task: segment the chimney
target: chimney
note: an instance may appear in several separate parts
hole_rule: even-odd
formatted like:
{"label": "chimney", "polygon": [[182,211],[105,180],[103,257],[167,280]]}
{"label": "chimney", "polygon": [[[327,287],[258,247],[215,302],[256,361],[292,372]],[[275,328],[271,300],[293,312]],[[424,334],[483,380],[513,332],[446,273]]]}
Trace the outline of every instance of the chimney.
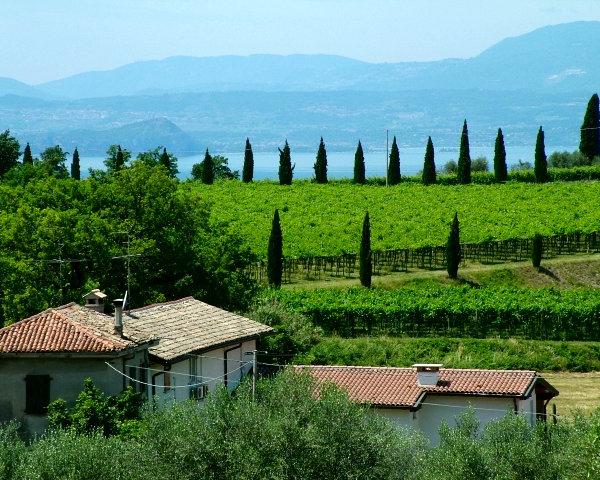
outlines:
{"label": "chimney", "polygon": [[96,311],[100,313],[104,313],[104,306],[105,300],[107,296],[103,292],[98,289],[94,289],[81,297],[85,300],[85,307]]}
{"label": "chimney", "polygon": [[114,313],[114,333],[118,335],[123,336],[123,321],[122,317],[123,299],[116,299],[112,302],[115,310]]}
{"label": "chimney", "polygon": [[438,382],[439,378],[440,368],[444,365],[440,364],[414,364],[412,368],[415,368],[417,372],[417,382],[419,386],[436,386]]}

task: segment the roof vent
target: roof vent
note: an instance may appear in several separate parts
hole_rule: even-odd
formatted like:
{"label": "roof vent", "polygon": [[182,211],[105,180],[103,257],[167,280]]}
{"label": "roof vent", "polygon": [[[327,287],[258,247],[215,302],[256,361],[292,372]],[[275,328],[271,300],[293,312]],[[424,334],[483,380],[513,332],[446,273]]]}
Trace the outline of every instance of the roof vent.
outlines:
{"label": "roof vent", "polygon": [[123,299],[116,299],[112,302],[115,309],[114,314],[114,333],[117,335],[123,336],[123,322],[122,315],[123,303]]}
{"label": "roof vent", "polygon": [[442,364],[414,364],[412,368],[415,368],[417,372],[417,381],[419,386],[436,386],[438,382],[440,370],[443,366]]}
{"label": "roof vent", "polygon": [[104,305],[107,295],[98,289],[94,289],[82,297],[85,301],[85,307],[92,309],[100,313],[104,313]]}

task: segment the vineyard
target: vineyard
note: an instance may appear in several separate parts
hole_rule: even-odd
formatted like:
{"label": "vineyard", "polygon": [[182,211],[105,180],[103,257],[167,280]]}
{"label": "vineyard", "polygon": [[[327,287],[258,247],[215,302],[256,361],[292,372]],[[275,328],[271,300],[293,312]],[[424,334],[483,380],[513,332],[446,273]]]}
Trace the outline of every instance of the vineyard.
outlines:
{"label": "vineyard", "polygon": [[305,181],[284,187],[268,182],[245,183],[222,181],[213,185],[185,184],[182,188],[189,189],[201,200],[211,205],[213,221],[225,224],[244,239],[247,244],[260,258],[264,258],[274,210],[279,208],[284,242],[284,255],[288,258],[331,256],[357,252],[363,215],[366,210],[370,212],[372,249],[377,251],[445,245],[450,221],[455,211],[459,215],[462,242],[478,244],[491,241],[530,237],[536,233],[546,235],[577,233],[590,233],[598,230],[600,219],[597,210],[597,200],[600,196],[600,182],[556,182],[541,184],[511,182],[499,185],[425,186],[408,182],[392,187],[370,185],[360,186],[342,182],[320,185]]}
{"label": "vineyard", "polygon": [[348,289],[324,289],[297,291],[283,290],[270,292],[266,295],[305,315],[328,333],[349,337],[361,335],[424,336],[442,335],[447,336],[483,338],[490,337],[517,337],[530,339],[563,340],[600,340],[600,291],[577,289],[562,291],[551,289],[475,288],[467,286],[422,286],[395,290],[352,288]]}

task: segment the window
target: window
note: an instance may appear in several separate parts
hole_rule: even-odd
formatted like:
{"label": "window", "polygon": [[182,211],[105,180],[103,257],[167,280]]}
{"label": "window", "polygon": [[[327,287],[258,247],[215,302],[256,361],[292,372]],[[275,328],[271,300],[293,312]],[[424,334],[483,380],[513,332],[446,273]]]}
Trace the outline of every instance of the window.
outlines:
{"label": "window", "polygon": [[28,375],[25,377],[26,387],[26,406],[25,413],[29,414],[44,415],[47,413],[47,409],[50,399],[50,381],[51,379],[49,375]]}

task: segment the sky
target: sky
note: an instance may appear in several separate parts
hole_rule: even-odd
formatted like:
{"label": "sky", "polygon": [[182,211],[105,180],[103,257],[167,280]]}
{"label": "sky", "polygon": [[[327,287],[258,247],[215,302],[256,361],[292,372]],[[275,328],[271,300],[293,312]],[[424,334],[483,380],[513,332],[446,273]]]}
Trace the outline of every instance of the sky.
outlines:
{"label": "sky", "polygon": [[372,62],[426,61],[447,58],[466,58],[474,56],[504,38],[525,33],[545,25],[582,20],[600,20],[600,0],[594,0],[240,0],[0,0],[0,76],[35,84],[90,70],[105,70],[136,61],[163,58],[176,55],[204,56],[264,53],[279,54],[312,53],[335,54]]}

